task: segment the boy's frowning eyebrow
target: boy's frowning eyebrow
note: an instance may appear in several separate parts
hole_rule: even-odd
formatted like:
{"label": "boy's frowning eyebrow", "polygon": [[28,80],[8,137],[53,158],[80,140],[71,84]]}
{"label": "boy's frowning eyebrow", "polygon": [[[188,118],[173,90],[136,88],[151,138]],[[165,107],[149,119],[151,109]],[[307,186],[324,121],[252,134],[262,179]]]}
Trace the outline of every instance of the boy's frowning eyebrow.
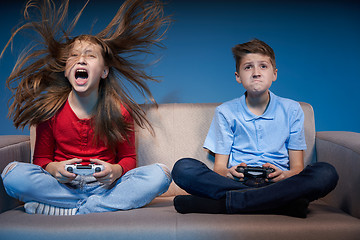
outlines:
{"label": "boy's frowning eyebrow", "polygon": [[271,64],[271,62],[266,60],[263,60],[259,61],[248,61],[241,64],[241,65],[256,64],[254,63],[259,64]]}

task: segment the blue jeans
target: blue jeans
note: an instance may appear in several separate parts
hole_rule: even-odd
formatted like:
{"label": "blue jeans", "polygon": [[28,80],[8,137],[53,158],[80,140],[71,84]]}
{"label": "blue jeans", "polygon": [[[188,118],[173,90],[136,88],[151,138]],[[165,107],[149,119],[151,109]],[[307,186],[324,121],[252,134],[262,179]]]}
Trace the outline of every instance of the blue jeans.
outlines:
{"label": "blue jeans", "polygon": [[307,166],[301,173],[276,183],[272,183],[266,186],[258,188],[252,188],[240,182],[222,176],[211,170],[203,163],[197,160],[189,158],[185,158],[176,162],[172,171],[172,176],[175,183],[180,187],[189,193],[197,196],[215,199],[226,198],[227,213],[252,212],[273,209],[280,207],[300,198],[305,198],[310,201],[323,197],[333,190],[337,186],[338,176],[334,167],[328,163],[320,162]]}
{"label": "blue jeans", "polygon": [[[5,175],[6,167],[2,175],[4,186],[8,194],[12,197],[24,202],[38,202],[58,207],[67,208],[78,208],[77,214],[85,214],[95,212],[101,212],[123,210],[127,210],[141,207],[149,203],[156,197],[167,191],[172,179],[165,173],[163,168],[157,164],[150,165],[133,169],[129,171],[118,180],[111,186],[106,186],[101,184],[92,176],[79,176],[69,184],[63,184],[59,182],[50,174],[38,165],[25,163],[13,162],[17,165]],[[14,163],[10,163],[9,166]]]}

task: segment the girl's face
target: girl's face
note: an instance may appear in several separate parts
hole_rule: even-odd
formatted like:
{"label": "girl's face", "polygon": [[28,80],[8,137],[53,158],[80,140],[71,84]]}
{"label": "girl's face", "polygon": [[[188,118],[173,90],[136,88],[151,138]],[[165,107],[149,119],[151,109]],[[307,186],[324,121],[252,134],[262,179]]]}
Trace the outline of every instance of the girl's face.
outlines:
{"label": "girl's face", "polygon": [[102,50],[100,46],[87,41],[76,40],[73,44],[72,48],[69,53],[69,56],[66,62],[65,71],[65,76],[69,81],[72,86],[73,90],[80,96],[88,96],[92,94],[97,94],[99,85],[101,79],[105,79],[109,72],[109,68],[105,64],[104,59],[102,55]]}

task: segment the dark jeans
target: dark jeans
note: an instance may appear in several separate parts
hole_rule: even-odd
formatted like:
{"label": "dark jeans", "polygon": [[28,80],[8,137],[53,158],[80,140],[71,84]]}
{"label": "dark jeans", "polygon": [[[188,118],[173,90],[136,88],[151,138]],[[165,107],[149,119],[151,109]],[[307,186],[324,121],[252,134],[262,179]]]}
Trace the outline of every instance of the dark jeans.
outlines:
{"label": "dark jeans", "polygon": [[227,209],[228,213],[250,212],[274,209],[290,203],[300,198],[305,198],[311,202],[326,195],[334,189],[338,180],[338,176],[334,167],[328,163],[320,162],[307,166],[301,173],[276,183],[269,184],[268,186],[257,188],[252,188],[247,186],[241,182],[224,177],[211,170],[203,163],[197,160],[189,158],[185,158],[177,161],[172,170],[172,176],[175,183],[184,190],[193,195],[214,199],[226,198]]}

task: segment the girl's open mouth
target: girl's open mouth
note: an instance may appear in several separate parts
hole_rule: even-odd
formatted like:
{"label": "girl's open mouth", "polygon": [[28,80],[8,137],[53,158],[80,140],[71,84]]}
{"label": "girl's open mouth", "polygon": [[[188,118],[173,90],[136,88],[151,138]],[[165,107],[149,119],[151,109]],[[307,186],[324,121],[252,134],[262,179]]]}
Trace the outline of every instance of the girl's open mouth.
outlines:
{"label": "girl's open mouth", "polygon": [[80,85],[85,85],[87,83],[88,77],[88,72],[84,69],[80,69],[76,70],[75,74],[75,78],[76,84],[82,86]]}
{"label": "girl's open mouth", "polygon": [[78,69],[77,71],[76,69],[75,75],[75,79],[81,78],[82,79],[86,79],[88,78],[88,74],[86,70],[84,69]]}

